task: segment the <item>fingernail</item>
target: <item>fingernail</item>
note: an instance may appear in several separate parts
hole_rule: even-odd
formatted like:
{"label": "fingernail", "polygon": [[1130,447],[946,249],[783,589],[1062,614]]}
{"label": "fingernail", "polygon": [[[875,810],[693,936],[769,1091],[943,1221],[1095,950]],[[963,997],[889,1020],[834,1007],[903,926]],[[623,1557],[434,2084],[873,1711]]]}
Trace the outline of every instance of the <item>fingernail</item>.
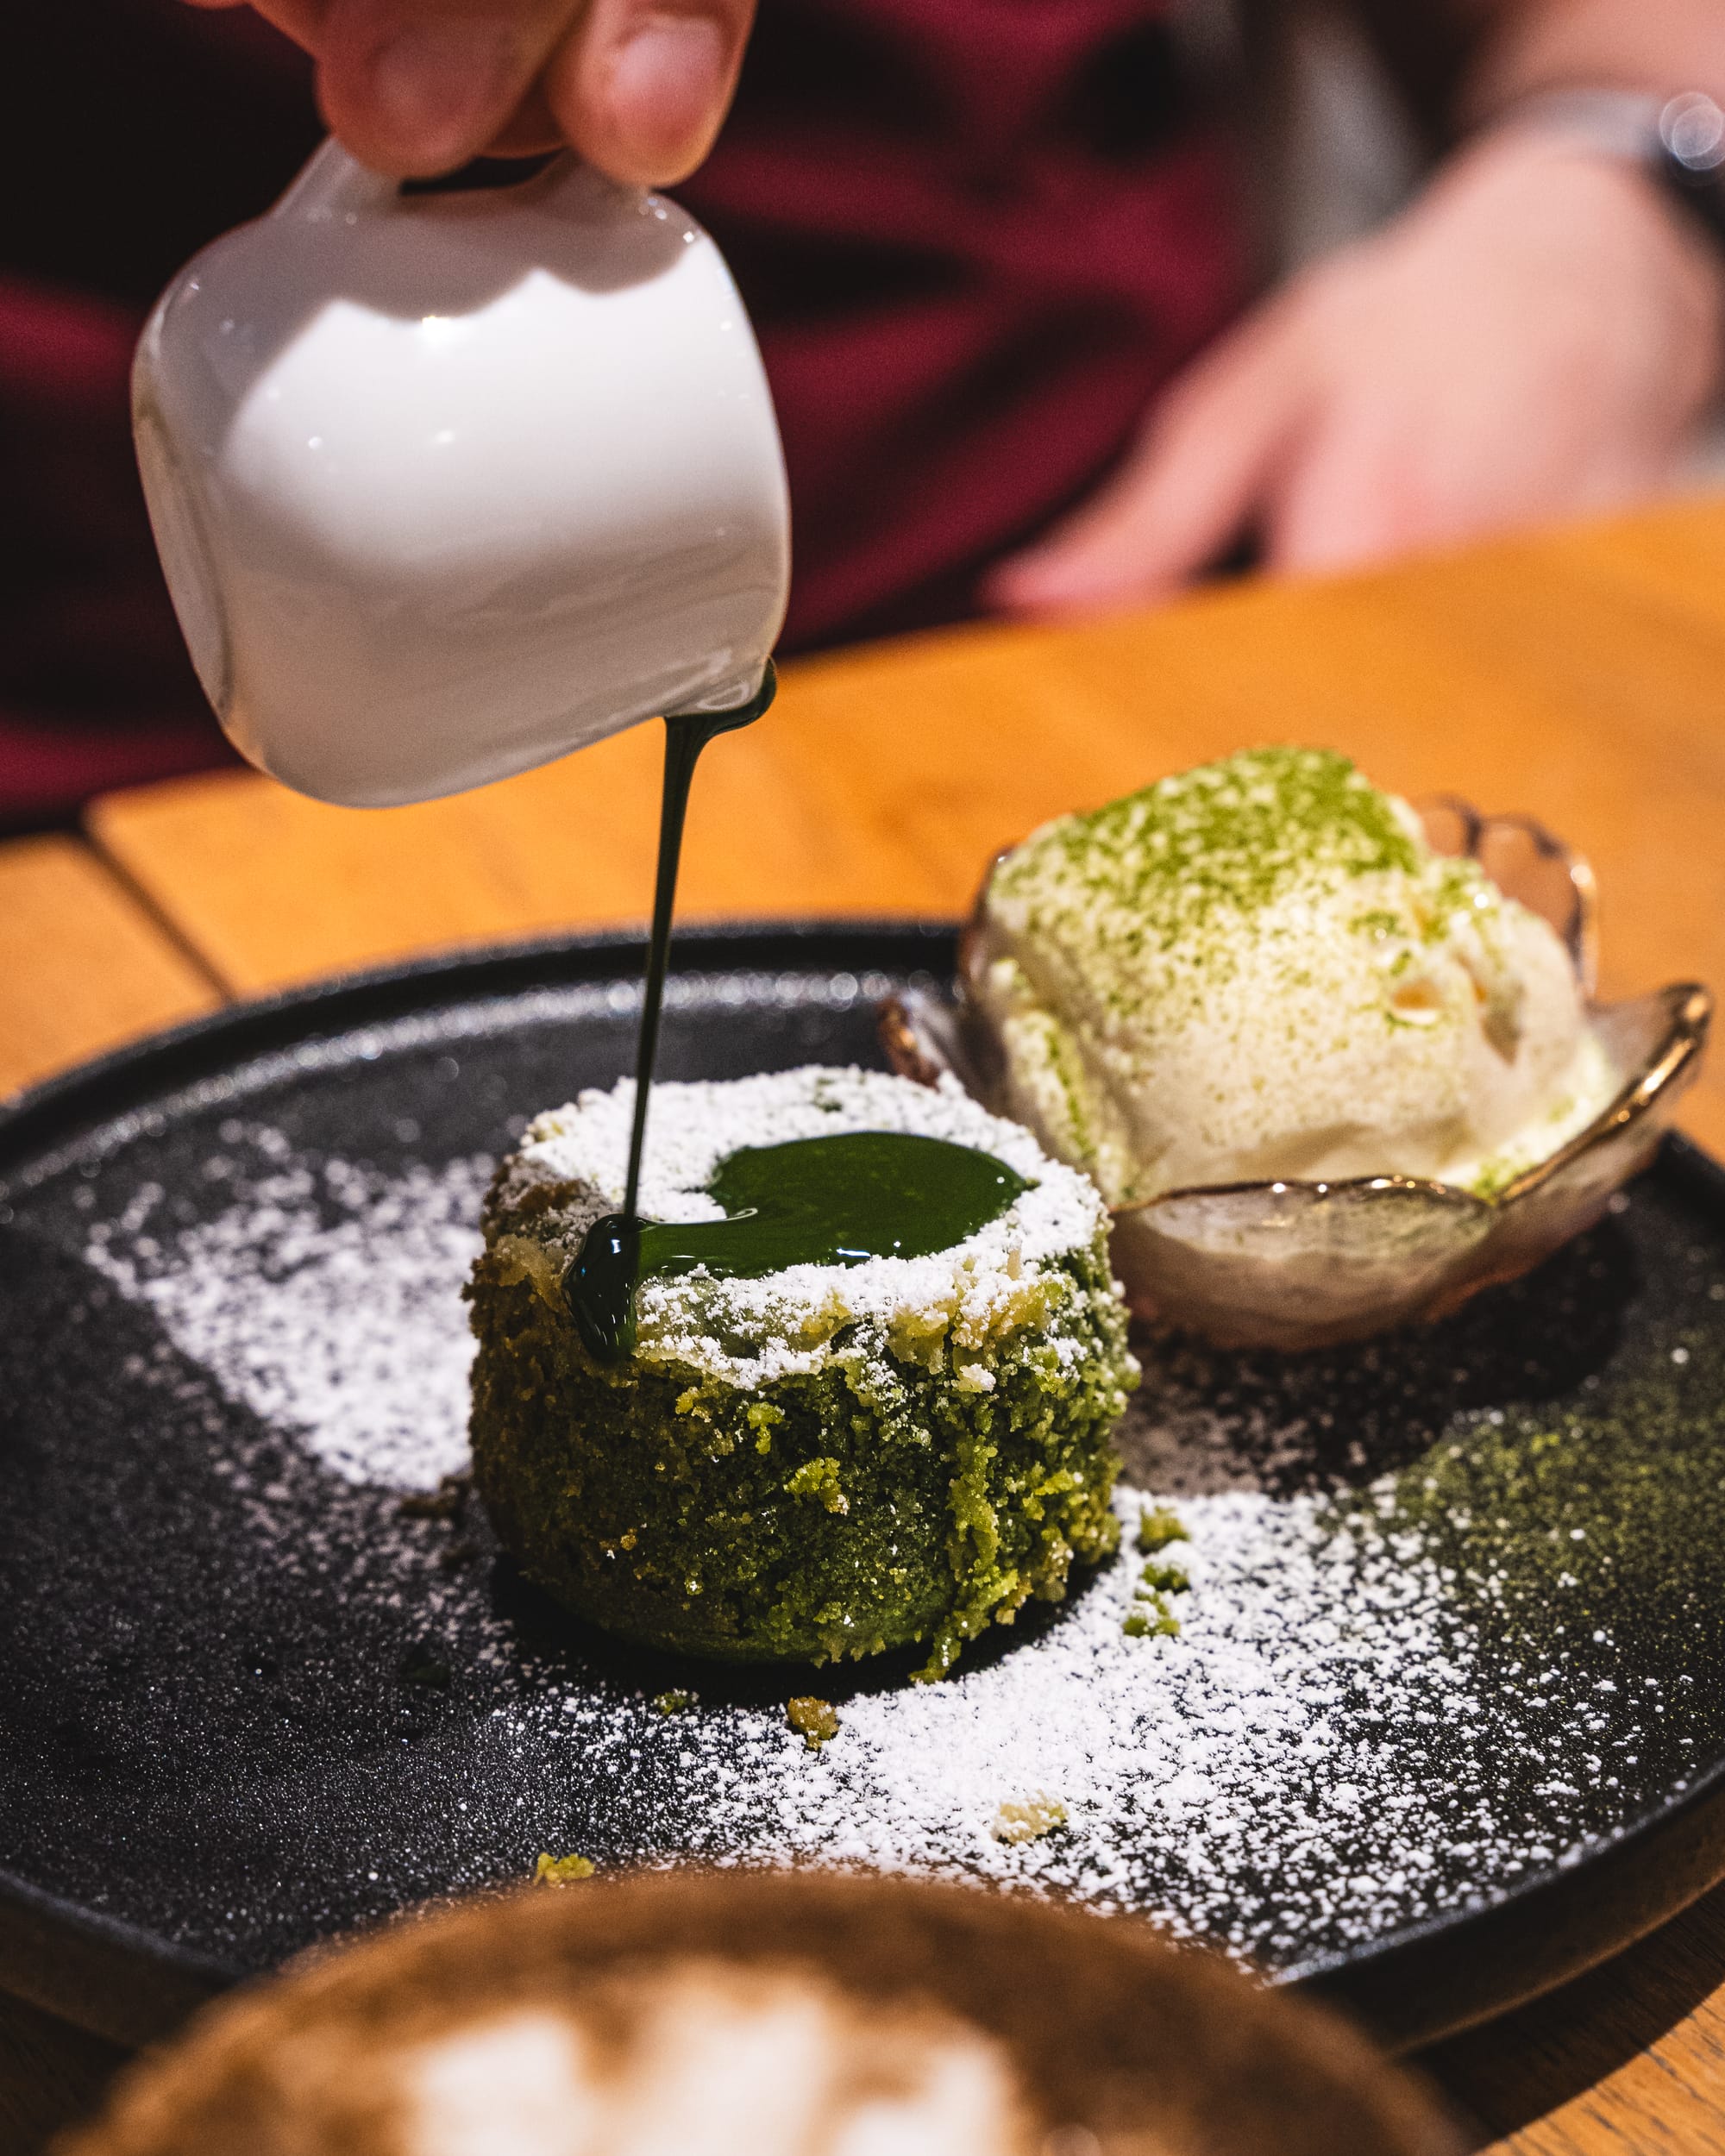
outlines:
{"label": "fingernail", "polygon": [[470,152],[478,131],[488,128],[514,87],[518,53],[510,24],[453,16],[411,25],[397,32],[373,53],[367,73],[377,120],[406,154],[429,165]]}
{"label": "fingernail", "polygon": [[715,125],[724,99],[728,53],[718,25],[701,17],[663,16],[649,18],[617,49],[609,79],[615,127],[635,141],[646,162],[663,165],[668,178],[681,160],[699,154]]}

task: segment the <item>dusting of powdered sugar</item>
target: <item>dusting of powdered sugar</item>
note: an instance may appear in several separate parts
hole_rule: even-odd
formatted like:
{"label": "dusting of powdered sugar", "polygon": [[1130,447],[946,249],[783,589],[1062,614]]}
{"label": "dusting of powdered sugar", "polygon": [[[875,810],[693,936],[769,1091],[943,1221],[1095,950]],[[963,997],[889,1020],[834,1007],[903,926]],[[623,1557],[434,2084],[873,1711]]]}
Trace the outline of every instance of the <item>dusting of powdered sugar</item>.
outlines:
{"label": "dusting of powdered sugar", "polygon": [[478,1214],[494,1163],[484,1155],[387,1174],[335,1157],[298,1155],[271,1128],[229,1123],[222,1131],[232,1149],[205,1162],[204,1180],[232,1199],[216,1215],[177,1229],[167,1219],[160,1187],[145,1184],[118,1219],[91,1225],[85,1259],[128,1295],[151,1307],[174,1346],[211,1374],[227,1394],[349,1482],[404,1489],[425,1488],[467,1464],[467,1376],[474,1350],[461,1293],[480,1244]]}
{"label": "dusting of powdered sugar", "polygon": [[[671,1279],[647,1279],[637,1292],[637,1352],[712,1370],[733,1384],[753,1387],[821,1366],[828,1349],[794,1344],[812,1313],[828,1313],[824,1335],[856,1322],[888,1332],[899,1322],[933,1316],[982,1338],[1021,1301],[1019,1284],[1092,1243],[1106,1218],[1101,1198],[1083,1175],[1049,1159],[1023,1127],[988,1113],[944,1075],[937,1088],[855,1067],[808,1066],[736,1081],[657,1083],[653,1089],[640,1204],[646,1218],[677,1221],[724,1217],[706,1187],[721,1162],[743,1149],[855,1131],[908,1132],[988,1152],[1026,1180],[1032,1187],[955,1249],[914,1258],[876,1257],[857,1265],[809,1264],[788,1267],[763,1278],[709,1280],[703,1269]],[[582,1182],[620,1204],[624,1192],[635,1087],[629,1079],[536,1118],[519,1149],[526,1174]]]}
{"label": "dusting of powdered sugar", "polygon": [[[156,1315],[175,1351],[304,1456],[305,1495],[272,1497],[255,1436],[208,1420],[208,1445],[263,1510],[266,1560],[286,1594],[310,1566],[358,1635],[411,1611],[418,1645],[405,1683],[441,1730],[434,1822],[408,1827],[388,1808],[342,1846],[351,1905],[367,1908],[530,1872],[537,1849],[584,1851],[601,1864],[815,1862],[976,1877],[1138,1911],[1265,1968],[1289,1968],[1490,1898],[1585,1852],[1607,1776],[1630,1813],[1643,1733],[1677,1722],[1683,1695],[1648,1677],[1607,1711],[1556,1626],[1548,1654],[1506,1663],[1492,1578],[1461,1583],[1440,1541],[1408,1522],[1404,1476],[1362,1473],[1352,1489],[1319,1471],[1300,1418],[1206,1404],[1209,1392],[1153,1375],[1130,1411],[1121,1554],[1054,1609],[1037,1606],[973,1648],[945,1682],[920,1687],[877,1664],[788,1674],[785,1686],[831,1701],[838,1733],[812,1752],[768,1680],[685,1664],[643,1674],[626,1652],[515,1614],[475,1501],[458,1524],[411,1511],[360,1533],[366,1483],[427,1490],[465,1460],[469,1338],[461,1299],[491,1163],[480,1156],[386,1172],[293,1148],[277,1131],[226,1124],[194,1219],[151,1184],[87,1232],[88,1262]],[[1145,1502],[1173,1504],[1188,1538],[1157,1552],[1189,1572],[1173,1638],[1125,1632],[1144,1559],[1132,1536]],[[585,1097],[579,1122],[610,1131],[602,1156],[541,1120],[532,1142],[564,1173],[615,1174],[629,1097],[622,1091]],[[741,1126],[678,1153],[680,1119],[655,1099],[656,1204],[695,1190]],[[1053,1181],[1020,1133],[938,1096],[922,1096],[947,1133]],[[223,1905],[238,1926],[276,1891],[263,1875]],[[1056,1824],[1019,1840],[996,1833],[1004,1806]],[[1591,1618],[1581,1637],[1612,1644]]]}
{"label": "dusting of powdered sugar", "polygon": [[[1491,1756],[1502,1739],[1490,1687],[1476,1673],[1476,1638],[1417,1539],[1389,1530],[1375,1507],[1238,1494],[1182,1501],[1192,1578],[1178,1638],[1132,1639],[1122,1629],[1142,1559],[1130,1550],[1037,1636],[938,1684],[841,1695],[838,1733],[813,1757],[781,1710],[714,1704],[678,1714],[661,1741],[674,1758],[697,1852],[723,1863],[816,1862],[1018,1882],[1108,1908],[1151,1912],[1166,1928],[1265,1966],[1289,1965],[1313,1949],[1365,1941],[1477,1897],[1483,1878],[1500,1888],[1528,1869],[1575,1856],[1583,1840],[1555,1762],[1534,1806],[1503,1792]],[[529,1717],[589,1761],[642,1745],[642,1723],[576,1695]],[[1017,1843],[995,1833],[1001,1805],[1039,1805],[1062,1818],[1057,1830]],[[1127,1526],[1138,1517],[1140,1494],[1121,1491]]]}

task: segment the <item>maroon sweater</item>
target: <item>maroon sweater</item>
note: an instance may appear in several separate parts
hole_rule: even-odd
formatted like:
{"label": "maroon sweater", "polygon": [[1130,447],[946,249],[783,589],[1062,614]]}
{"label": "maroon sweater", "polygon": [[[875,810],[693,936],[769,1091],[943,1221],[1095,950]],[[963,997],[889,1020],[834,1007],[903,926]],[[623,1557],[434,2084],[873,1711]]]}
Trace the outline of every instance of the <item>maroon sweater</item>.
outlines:
{"label": "maroon sweater", "polygon": [[[1244,288],[1221,141],[1188,85],[1155,0],[764,0],[735,110],[711,161],[678,191],[724,248],[757,326],[783,429],[794,513],[795,573],[786,649],[955,618],[973,610],[978,573],[1082,496],[1120,454],[1159,387],[1237,307]],[[156,569],[129,454],[125,382],[131,344],[152,295],[204,239],[267,206],[317,137],[304,59],[248,15],[196,13],[171,0],[60,0],[25,13],[0,152],[0,185],[34,214],[9,220],[0,244],[0,824],[47,821],[101,788],[198,767],[223,753],[184,656]]]}

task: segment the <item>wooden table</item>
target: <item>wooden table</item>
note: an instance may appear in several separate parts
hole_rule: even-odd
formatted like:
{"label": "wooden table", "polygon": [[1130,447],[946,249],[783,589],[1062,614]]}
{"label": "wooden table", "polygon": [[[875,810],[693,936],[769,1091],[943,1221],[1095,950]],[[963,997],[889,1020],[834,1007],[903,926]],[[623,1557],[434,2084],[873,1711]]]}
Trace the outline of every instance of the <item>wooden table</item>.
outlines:
{"label": "wooden table", "polygon": [[[1458,789],[1486,807],[1533,809],[1593,858],[1603,890],[1604,993],[1627,993],[1684,975],[1725,982],[1725,505],[1691,502],[1609,526],[1571,530],[1339,583],[1236,586],[1151,615],[1076,628],[965,630],[794,665],[770,718],[712,750],[693,802],[682,895],[686,915],[950,914],[964,906],[989,853],[1050,815],[1249,743],[1299,738],[1346,749],[1379,780],[1409,795]],[[85,834],[0,847],[0,1090],[230,998],[432,947],[643,918],[655,842],[659,731],[645,727],[552,768],[463,799],[386,813],[333,811],[246,774],[228,773],[107,799],[91,810]],[[1429,2055],[1426,2063],[1501,2148],[1534,2156],[1725,2149],[1725,1890],[1599,1972]],[[115,2054],[27,2010],[0,2011],[0,2156],[18,2156],[98,2088]],[[1704,1143],[1725,1150],[1725,1054],[1691,1096],[1686,1126]]]}

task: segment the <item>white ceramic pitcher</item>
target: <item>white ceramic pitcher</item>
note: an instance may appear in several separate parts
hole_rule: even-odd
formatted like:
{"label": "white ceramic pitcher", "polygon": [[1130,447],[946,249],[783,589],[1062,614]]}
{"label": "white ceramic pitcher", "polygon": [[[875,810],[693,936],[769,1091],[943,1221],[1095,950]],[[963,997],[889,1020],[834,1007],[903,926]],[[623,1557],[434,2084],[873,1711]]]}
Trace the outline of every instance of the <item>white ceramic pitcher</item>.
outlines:
{"label": "white ceramic pitcher", "polygon": [[754,694],[784,613],[789,562],[788,506],[776,425],[756,344],[726,266],[709,237],[672,203],[616,185],[569,157],[511,189],[408,195],[326,142],[274,210],[201,253],[162,298],[144,334],[135,366],[135,425],[145,490],[170,589],[200,678],[229,735],[249,760],[303,792],[340,804],[383,806],[456,792],[532,767],[662,711],[730,708]]}

